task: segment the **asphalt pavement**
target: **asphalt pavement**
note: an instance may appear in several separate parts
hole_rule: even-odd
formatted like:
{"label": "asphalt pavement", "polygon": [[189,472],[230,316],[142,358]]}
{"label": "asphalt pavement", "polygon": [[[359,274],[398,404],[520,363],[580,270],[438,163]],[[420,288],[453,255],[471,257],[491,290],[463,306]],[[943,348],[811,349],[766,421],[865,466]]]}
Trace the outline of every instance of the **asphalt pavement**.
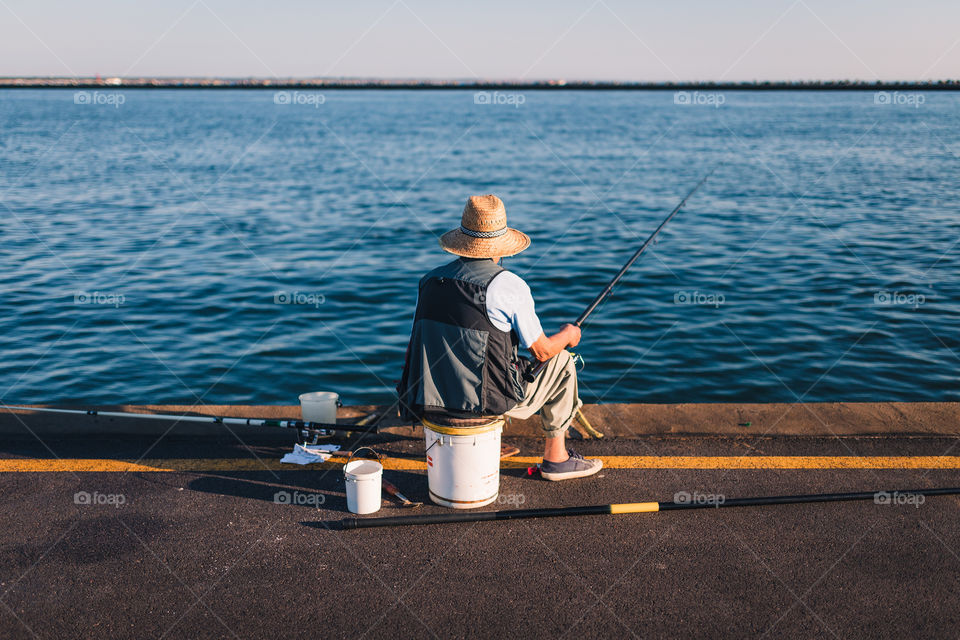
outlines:
{"label": "asphalt pavement", "polygon": [[[341,531],[337,523],[347,516],[341,467],[277,469],[276,460],[292,447],[288,435],[258,439],[166,437],[5,438],[0,445],[0,461],[60,460],[62,471],[0,471],[4,524],[0,531],[0,635],[6,638],[116,637],[215,638],[333,637],[370,638],[516,636],[526,638],[630,637],[956,637],[960,628],[960,500],[950,496],[896,504],[834,503]],[[503,469],[498,509],[550,507],[673,499],[676,493],[727,498],[767,495],[960,486],[959,468],[708,468],[614,468],[590,479],[553,483],[528,475],[522,464]],[[643,460],[675,456],[864,458],[960,455],[960,438],[668,437],[575,442],[584,455]],[[80,471],[75,460],[220,460],[207,471]],[[384,473],[408,497],[428,504],[412,511],[385,497],[379,516],[448,511],[429,504],[424,471],[400,467]],[[423,446],[415,439],[390,437],[372,442],[395,460],[419,460]],[[537,440],[514,439],[523,456],[536,456]]]}

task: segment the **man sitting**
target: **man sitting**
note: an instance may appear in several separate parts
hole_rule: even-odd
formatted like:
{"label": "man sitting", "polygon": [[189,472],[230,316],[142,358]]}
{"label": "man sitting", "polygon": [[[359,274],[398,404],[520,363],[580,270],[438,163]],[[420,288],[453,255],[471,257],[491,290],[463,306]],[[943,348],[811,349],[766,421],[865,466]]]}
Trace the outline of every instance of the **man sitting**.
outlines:
{"label": "man sitting", "polygon": [[[440,246],[459,258],[428,273],[420,281],[418,302],[402,378],[398,389],[401,409],[407,417],[423,417],[424,413],[460,418],[504,415],[525,420],[540,411],[546,438],[540,475],[549,480],[562,480],[593,475],[601,469],[602,461],[586,459],[565,447],[565,433],[583,402],[579,400],[576,369],[568,348],[578,346],[581,334],[579,327],[567,323],[553,336],[544,335],[529,287],[520,277],[500,266],[501,257],[516,255],[530,246],[529,236],[508,226],[503,201],[493,195],[469,197],[459,227],[441,236]],[[531,382],[523,380],[529,363],[518,355],[519,345],[529,350],[536,362],[546,364]]]}

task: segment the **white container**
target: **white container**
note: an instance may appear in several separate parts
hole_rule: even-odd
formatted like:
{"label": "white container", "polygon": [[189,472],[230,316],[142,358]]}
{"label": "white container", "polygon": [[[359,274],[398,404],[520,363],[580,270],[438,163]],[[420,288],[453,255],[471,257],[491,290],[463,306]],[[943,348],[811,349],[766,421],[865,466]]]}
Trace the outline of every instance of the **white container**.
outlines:
{"label": "white container", "polygon": [[346,489],[347,507],[350,512],[361,515],[377,512],[381,506],[382,476],[383,466],[379,461],[363,459],[353,460],[352,455],[344,467],[344,474]]}
{"label": "white container", "polygon": [[469,509],[485,506],[495,501],[499,493],[500,445],[503,420],[498,420],[488,425],[472,429],[450,428],[424,423],[429,494],[432,501],[439,505],[457,509]]}
{"label": "white container", "polygon": [[302,394],[299,397],[302,413],[302,418],[304,421],[328,424],[336,424],[337,408],[339,397],[337,393],[329,392],[311,392]]}

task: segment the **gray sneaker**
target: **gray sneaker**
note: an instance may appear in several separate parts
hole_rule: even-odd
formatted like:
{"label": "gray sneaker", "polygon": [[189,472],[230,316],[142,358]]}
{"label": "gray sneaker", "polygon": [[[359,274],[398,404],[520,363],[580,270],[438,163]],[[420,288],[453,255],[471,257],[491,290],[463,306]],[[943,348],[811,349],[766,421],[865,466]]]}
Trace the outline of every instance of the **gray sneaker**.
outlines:
{"label": "gray sneaker", "polygon": [[551,462],[544,460],[540,466],[541,475],[545,480],[558,481],[589,476],[596,473],[602,469],[602,461],[598,459],[587,460],[582,455],[578,454],[572,449],[568,449],[569,459],[563,462]]}

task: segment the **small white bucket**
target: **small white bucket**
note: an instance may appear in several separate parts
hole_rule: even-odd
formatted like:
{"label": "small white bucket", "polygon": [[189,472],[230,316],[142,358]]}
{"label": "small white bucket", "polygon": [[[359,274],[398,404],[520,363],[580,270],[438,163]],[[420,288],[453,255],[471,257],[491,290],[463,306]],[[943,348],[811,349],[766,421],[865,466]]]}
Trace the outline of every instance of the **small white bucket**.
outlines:
{"label": "small white bucket", "polygon": [[499,493],[500,445],[503,420],[497,420],[487,425],[470,429],[445,427],[424,422],[428,482],[430,499],[436,504],[456,509],[468,509],[482,507],[495,501]]}
{"label": "small white bucket", "polygon": [[[373,513],[379,510],[381,506],[382,476],[383,467],[378,454],[371,449],[364,447],[353,452],[344,467],[344,474],[346,489],[347,507],[350,512],[361,515]],[[353,456],[362,449],[366,449],[377,456],[377,460],[359,459],[354,460]]]}
{"label": "small white bucket", "polygon": [[339,398],[338,394],[333,392],[311,392],[302,394],[299,397],[302,413],[302,418],[304,421],[328,424],[336,424],[337,409]]}

